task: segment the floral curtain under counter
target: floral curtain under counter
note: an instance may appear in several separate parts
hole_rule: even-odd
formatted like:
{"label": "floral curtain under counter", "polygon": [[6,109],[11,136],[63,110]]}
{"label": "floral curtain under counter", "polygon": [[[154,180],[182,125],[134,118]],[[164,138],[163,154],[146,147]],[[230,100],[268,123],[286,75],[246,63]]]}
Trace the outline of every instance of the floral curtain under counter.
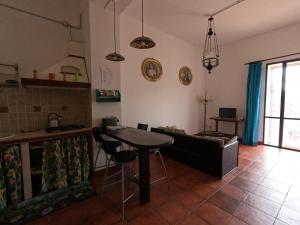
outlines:
{"label": "floral curtain under counter", "polygon": [[78,137],[66,138],[65,141],[65,150],[66,148],[68,158],[67,159],[68,184],[73,185],[78,184],[84,181],[88,181],[89,173],[89,166],[88,143],[86,137],[87,136],[80,136]]}
{"label": "floral curtain under counter", "polygon": [[6,145],[4,146],[0,146],[0,209],[12,204],[15,204],[21,201],[23,197],[22,190],[22,168],[20,148],[18,145]]}
{"label": "floral curtain under counter", "polygon": [[46,192],[65,187],[69,185],[76,185],[86,181],[88,181],[90,164],[89,166],[88,142],[86,136],[75,136],[77,137],[64,138],[62,139],[45,142],[43,146],[43,153],[42,176],[42,192]]}
{"label": "floral curtain under counter", "polygon": [[67,179],[66,160],[66,156],[65,151],[62,145],[62,140],[54,140],[52,141],[44,142],[43,147],[43,151],[42,174],[42,187],[40,191],[45,192],[65,187],[67,186]]}

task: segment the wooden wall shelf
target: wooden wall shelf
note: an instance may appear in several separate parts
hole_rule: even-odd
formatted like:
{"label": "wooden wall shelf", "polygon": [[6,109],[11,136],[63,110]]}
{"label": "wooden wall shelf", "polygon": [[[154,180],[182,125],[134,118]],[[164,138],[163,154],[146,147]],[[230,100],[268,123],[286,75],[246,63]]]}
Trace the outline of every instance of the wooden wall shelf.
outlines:
{"label": "wooden wall shelf", "polygon": [[[96,93],[96,102],[120,102],[121,100],[121,95],[119,90],[98,90],[97,88]],[[116,94],[117,95],[112,95],[112,93]]]}
{"label": "wooden wall shelf", "polygon": [[21,78],[21,85],[24,86],[35,86],[54,87],[59,87],[74,88],[87,89],[91,88],[91,84],[89,83],[71,82],[65,81],[49,80],[39,79]]}
{"label": "wooden wall shelf", "polygon": [[97,96],[96,98],[96,102],[119,102],[121,101],[121,97],[119,96]]}

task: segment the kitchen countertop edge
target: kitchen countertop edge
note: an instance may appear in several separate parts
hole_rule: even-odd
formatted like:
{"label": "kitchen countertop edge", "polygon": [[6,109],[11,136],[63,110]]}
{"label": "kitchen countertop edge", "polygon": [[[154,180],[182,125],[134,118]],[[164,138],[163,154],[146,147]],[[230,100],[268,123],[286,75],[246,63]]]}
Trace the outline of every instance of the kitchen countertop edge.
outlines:
{"label": "kitchen countertop edge", "polygon": [[0,141],[0,145],[5,145],[18,144],[26,142],[42,141],[44,140],[55,139],[63,137],[70,137],[78,135],[87,134],[91,133],[92,132],[92,128],[83,128],[81,129],[74,130],[68,131],[56,132],[52,133],[48,133],[44,130],[34,132],[20,133],[15,134],[13,137],[1,140]]}

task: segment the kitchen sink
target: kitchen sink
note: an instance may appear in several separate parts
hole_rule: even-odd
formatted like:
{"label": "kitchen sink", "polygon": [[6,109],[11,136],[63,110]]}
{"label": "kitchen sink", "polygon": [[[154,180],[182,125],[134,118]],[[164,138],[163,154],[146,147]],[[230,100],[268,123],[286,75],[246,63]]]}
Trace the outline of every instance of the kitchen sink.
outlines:
{"label": "kitchen sink", "polygon": [[67,125],[63,126],[53,127],[46,128],[46,132],[51,133],[60,132],[67,131],[78,130],[86,127],[83,125],[73,124],[75,125]]}

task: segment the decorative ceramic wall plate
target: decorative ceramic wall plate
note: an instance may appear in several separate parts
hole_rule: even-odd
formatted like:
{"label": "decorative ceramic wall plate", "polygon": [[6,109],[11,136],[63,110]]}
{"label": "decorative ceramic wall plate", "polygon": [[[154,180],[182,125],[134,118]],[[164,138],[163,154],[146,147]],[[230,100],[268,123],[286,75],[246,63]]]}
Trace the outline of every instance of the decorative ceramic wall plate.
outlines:
{"label": "decorative ceramic wall plate", "polygon": [[187,86],[188,85],[192,82],[193,76],[191,71],[189,67],[185,66],[181,68],[179,72],[179,77],[180,81],[182,84]]}
{"label": "decorative ceramic wall plate", "polygon": [[159,61],[153,58],[148,58],[143,61],[141,71],[142,69],[142,73],[145,78],[150,81],[158,81],[161,77],[163,73],[162,66]]}

